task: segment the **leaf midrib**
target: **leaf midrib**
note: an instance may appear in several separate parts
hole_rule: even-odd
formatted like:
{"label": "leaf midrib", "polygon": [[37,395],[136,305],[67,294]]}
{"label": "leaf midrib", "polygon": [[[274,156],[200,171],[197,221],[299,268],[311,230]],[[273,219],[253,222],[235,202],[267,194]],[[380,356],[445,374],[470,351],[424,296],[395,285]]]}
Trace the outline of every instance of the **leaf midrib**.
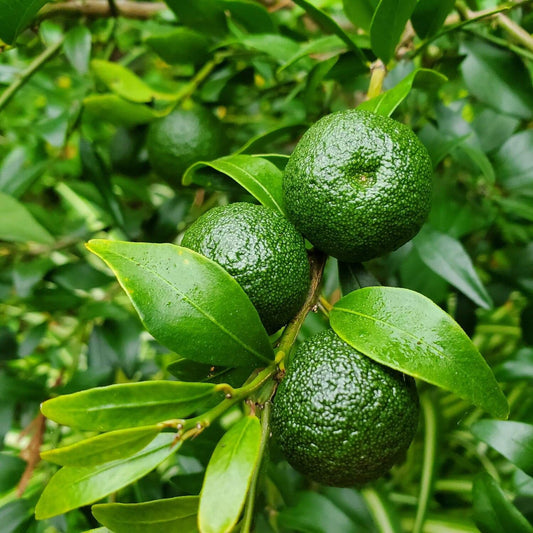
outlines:
{"label": "leaf midrib", "polygon": [[[149,272],[154,276],[166,284],[194,308],[207,318],[211,323],[219,328],[219,329],[247,351],[264,362],[270,363],[271,361],[255,350],[250,346],[244,342],[221,324],[211,315],[207,312],[189,297],[182,292],[169,281],[154,270],[130,258],[115,251],[108,250],[109,253],[126,260]],[[112,267],[111,267],[114,271],[116,270]]]}

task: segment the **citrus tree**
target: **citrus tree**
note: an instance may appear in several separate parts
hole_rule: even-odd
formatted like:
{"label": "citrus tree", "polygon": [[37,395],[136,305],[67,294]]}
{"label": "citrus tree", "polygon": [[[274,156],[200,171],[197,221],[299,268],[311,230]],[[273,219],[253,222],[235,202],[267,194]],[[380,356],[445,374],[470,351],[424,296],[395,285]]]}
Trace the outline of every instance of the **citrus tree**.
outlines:
{"label": "citrus tree", "polygon": [[529,2],[421,0],[168,0],[161,2],[122,0],[0,0],[0,529],[5,533],[288,532],[533,532],[533,129],[533,5]]}

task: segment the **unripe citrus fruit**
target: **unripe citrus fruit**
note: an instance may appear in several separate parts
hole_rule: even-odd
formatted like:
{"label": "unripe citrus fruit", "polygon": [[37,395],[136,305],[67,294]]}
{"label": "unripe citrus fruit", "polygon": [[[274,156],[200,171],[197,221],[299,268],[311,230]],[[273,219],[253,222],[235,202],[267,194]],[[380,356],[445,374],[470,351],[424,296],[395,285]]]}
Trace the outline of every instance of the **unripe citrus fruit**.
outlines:
{"label": "unripe citrus fruit", "polygon": [[288,322],[298,311],[305,300],[310,285],[310,268],[303,238],[288,220],[273,210],[263,206],[246,203],[234,203],[227,206],[213,208],[200,217],[184,234],[182,245],[195,251],[220,264],[239,283],[254,305],[268,333],[273,333]]}
{"label": "unripe citrus fruit", "polygon": [[416,235],[426,218],[430,208],[432,181],[432,165],[427,151],[410,128],[390,118],[357,109],[333,113],[322,118],[305,133],[292,154],[285,170],[283,188],[287,215],[301,233],[317,248],[343,261],[352,262],[366,261],[396,249]]}
{"label": "unripe citrus fruit", "polygon": [[221,155],[223,151],[224,141],[222,126],[218,119],[208,110],[198,105],[190,109],[176,109],[166,116],[151,123],[148,131],[147,144],[149,159],[153,169],[161,176],[171,181],[179,182],[183,173],[190,165],[199,160],[211,160]]}
{"label": "unripe citrus fruit", "polygon": [[272,430],[286,458],[293,467],[321,484],[336,486],[360,485],[383,476],[405,453],[417,429],[419,406],[414,379],[373,361],[346,343],[332,330],[327,330],[314,336],[299,346],[290,362],[285,378],[280,384],[273,402]]}

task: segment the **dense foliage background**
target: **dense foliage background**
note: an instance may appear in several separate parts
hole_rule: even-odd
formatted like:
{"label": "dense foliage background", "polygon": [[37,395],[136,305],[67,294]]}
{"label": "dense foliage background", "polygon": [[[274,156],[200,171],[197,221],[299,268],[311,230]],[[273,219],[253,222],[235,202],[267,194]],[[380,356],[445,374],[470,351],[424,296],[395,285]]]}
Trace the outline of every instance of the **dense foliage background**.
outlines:
{"label": "dense foliage background", "polygon": [[[114,277],[83,245],[91,238],[178,243],[184,229],[210,207],[238,200],[255,201],[240,185],[251,158],[237,159],[232,171],[220,165],[196,165],[186,173],[187,186],[161,179],[150,168],[145,147],[146,124],[181,104],[201,103],[222,119],[227,139],[227,154],[262,154],[272,172],[280,172],[304,128],[326,113],[357,106],[370,97],[387,90],[378,107],[414,129],[430,153],[435,169],[434,201],[428,223],[415,239],[386,257],[371,261],[363,271],[329,260],[324,273],[321,310],[309,315],[299,335],[302,339],[327,326],[326,308],[357,286],[380,284],[409,288],[427,296],[458,320],[493,369],[511,406],[509,421],[497,421],[449,392],[419,382],[423,412],[418,434],[405,460],[387,478],[364,490],[325,488],[309,482],[290,468],[274,447],[257,492],[255,531],[349,532],[390,531],[533,531],[533,303],[533,38],[533,10],[530,2],[500,4],[494,0],[442,1],[317,0],[307,1],[167,0],[167,4],[123,1],[50,2],[0,0],[0,186],[0,525],[1,532],[79,532],[99,527],[88,506],[38,522],[33,515],[37,499],[58,466],[40,459],[39,451],[75,442],[88,434],[46,421],[38,405],[50,397],[110,384],[172,378],[167,368],[177,357],[148,335]],[[199,493],[208,459],[222,434],[239,416],[240,409],[231,411],[147,475],[110,496],[108,501],[139,502]],[[183,364],[172,367],[179,380],[199,380],[203,369]]]}

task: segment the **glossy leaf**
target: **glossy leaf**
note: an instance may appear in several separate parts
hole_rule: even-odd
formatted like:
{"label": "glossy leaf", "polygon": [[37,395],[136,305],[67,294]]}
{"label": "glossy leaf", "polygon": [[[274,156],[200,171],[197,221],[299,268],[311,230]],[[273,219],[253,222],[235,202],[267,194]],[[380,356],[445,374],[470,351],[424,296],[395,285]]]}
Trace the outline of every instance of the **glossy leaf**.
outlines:
{"label": "glossy leaf", "polygon": [[372,50],[384,63],[388,63],[393,56],[402,34],[416,4],[416,0],[380,0],[379,4],[375,11],[371,22],[370,35]]}
{"label": "glossy leaf", "polygon": [[133,103],[113,94],[103,94],[101,95],[93,95],[86,97],[83,101],[84,107],[87,112],[95,117],[119,126],[134,126],[148,123],[164,114],[159,112],[146,105],[142,104]]}
{"label": "glossy leaf", "polygon": [[208,35],[214,35],[219,36],[224,34],[227,30],[223,3],[218,0],[196,0],[193,2],[185,2],[182,0],[166,0],[166,3],[173,12],[177,15],[178,19],[183,25],[194,29]]}
{"label": "glossy leaf", "polygon": [[[237,282],[219,265],[190,250],[168,244],[131,243],[116,241],[93,240],[87,245],[90,250],[104,260],[113,271],[137,310],[147,330],[160,342],[179,355],[195,361],[224,366],[258,366],[269,362],[273,357],[273,352],[256,310]],[[228,312],[229,304],[232,312]]]}
{"label": "glossy leaf", "polygon": [[492,301],[490,297],[474,269],[471,259],[459,241],[448,235],[438,231],[426,225],[412,241],[421,259],[427,266],[462,292],[469,298],[481,307],[488,308],[492,307]]}
{"label": "glossy leaf", "polygon": [[507,498],[503,491],[492,477],[487,473],[483,473],[474,478],[473,491],[473,507],[474,509],[473,518],[477,526],[482,533],[499,533],[503,532],[524,533],[533,533],[533,527],[518,510]]}
{"label": "glossy leaf", "polygon": [[482,102],[500,112],[529,120],[533,115],[533,89],[531,80],[527,70],[519,58],[514,54],[501,48],[477,40],[463,42],[461,50],[467,56],[460,66],[464,80],[469,92]]}
{"label": "glossy leaf", "polygon": [[155,425],[144,427],[112,431],[66,446],[42,452],[40,458],[64,466],[93,466],[130,456],[147,446],[161,431],[161,427]]}
{"label": "glossy leaf", "polygon": [[14,198],[4,193],[0,193],[0,213],[2,213],[2,222],[0,226],[0,240],[20,242],[31,241],[46,244],[52,244],[55,240],[44,227],[40,224],[35,219],[25,206]]}
{"label": "glossy leaf", "polygon": [[106,431],[143,426],[174,419],[187,417],[199,409],[207,402],[220,394],[213,384],[166,381],[145,381],[147,382],[117,384],[83,391],[51,399],[42,404],[41,411],[46,417],[60,424],[87,430]]}
{"label": "glossy leaf", "polygon": [[0,0],[0,13],[2,14],[0,18],[0,39],[9,44],[13,43],[18,35],[31,21],[43,5],[47,3],[47,0]]}
{"label": "glossy leaf", "polygon": [[205,35],[186,27],[179,27],[169,32],[157,35],[152,35],[147,38],[145,42],[149,46],[165,61],[170,64],[190,63],[199,64],[205,61],[209,55],[209,41]]}
{"label": "glossy leaf", "polygon": [[46,486],[37,504],[35,511],[36,518],[40,520],[62,514],[70,510],[93,503],[110,494],[141,478],[178,450],[180,444],[173,444],[175,436],[171,434],[160,434],[147,446],[133,456],[97,466],[83,467],[63,467],[52,477]]}
{"label": "glossy leaf", "polygon": [[264,205],[273,209],[283,214],[282,173],[274,164],[264,158],[241,154],[221,158],[210,162],[199,162],[188,168],[183,177],[183,185],[190,185],[194,180],[194,173],[199,169],[206,166],[224,174],[232,179],[244,188],[260,202]]}
{"label": "glossy leaf", "polygon": [[418,36],[423,39],[436,34],[443,24],[447,16],[454,7],[454,0],[419,0],[411,16],[411,21]]}
{"label": "glossy leaf", "polygon": [[355,26],[369,32],[373,15],[376,8],[380,0],[343,0],[343,7],[346,15]]}
{"label": "glossy leaf", "polygon": [[110,89],[119,96],[129,101],[136,103],[147,103],[151,102],[155,99],[166,100],[173,100],[177,98],[177,93],[164,93],[154,90],[135,74],[130,70],[117,63],[94,59],[91,63],[91,68],[95,75]]}
{"label": "glossy leaf", "polygon": [[25,530],[21,528],[31,516],[32,512],[32,508],[29,502],[25,499],[16,499],[0,507],[0,522],[2,525],[2,533],[19,533]]}
{"label": "glossy leaf", "polygon": [[311,41],[308,43],[303,45],[297,53],[293,56],[283,65],[278,70],[279,73],[296,63],[303,58],[313,54],[321,54],[322,58],[324,54],[336,52],[337,54],[346,50],[346,44],[336,35],[330,35]]}
{"label": "glossy leaf", "polygon": [[268,10],[261,4],[244,0],[222,0],[224,9],[230,13],[231,17],[241,24],[251,33],[273,33],[277,31],[276,27]]}
{"label": "glossy leaf", "polygon": [[204,533],[228,533],[232,531],[240,516],[246,497],[253,473],[258,464],[261,435],[261,429],[259,421],[256,416],[246,416],[238,422],[224,435],[214,451],[207,468],[200,498],[198,522],[200,531]]}
{"label": "glossy leaf", "polygon": [[73,27],[66,35],[63,46],[65,54],[72,65],[80,74],[84,74],[88,72],[91,52],[92,40],[92,36],[90,30],[86,27],[81,25]]}
{"label": "glossy leaf", "polygon": [[510,421],[480,420],[471,426],[472,433],[479,439],[487,443],[528,475],[533,476],[533,425],[520,422]]}
{"label": "glossy leaf", "polygon": [[246,35],[238,39],[238,42],[247,48],[257,50],[266,54],[277,60],[279,63],[283,64],[290,60],[300,49],[297,43],[291,39],[282,35],[261,33],[262,34]]}
{"label": "glossy leaf", "polygon": [[363,109],[386,116],[390,116],[398,106],[409,94],[412,88],[438,84],[445,82],[448,78],[433,70],[420,68],[413,71],[394,87],[375,97],[359,104],[358,109]]}
{"label": "glossy leaf", "polygon": [[0,163],[0,191],[9,195],[15,198],[19,198],[44,172],[48,163],[47,161],[39,161],[33,164],[27,165],[31,160],[31,154],[27,147],[19,145],[9,152]]}
{"label": "glossy leaf", "polygon": [[363,53],[350,36],[338,25],[336,21],[320,9],[307,0],[294,0],[294,2],[305,10],[310,18],[316,22],[324,31],[337,35],[360,60],[365,64],[367,60]]}
{"label": "glossy leaf", "polygon": [[167,533],[175,531],[182,533],[196,533],[199,496],[183,496],[134,504],[113,503],[109,504],[99,504],[92,507],[92,513],[98,521],[116,533]]}
{"label": "glossy leaf", "polygon": [[342,339],[369,357],[385,365],[448,390],[480,407],[496,417],[506,418],[509,410],[507,402],[486,362],[468,336],[451,317],[426,297],[407,289],[388,287],[368,287],[352,292],[337,302],[330,313],[331,326]]}

